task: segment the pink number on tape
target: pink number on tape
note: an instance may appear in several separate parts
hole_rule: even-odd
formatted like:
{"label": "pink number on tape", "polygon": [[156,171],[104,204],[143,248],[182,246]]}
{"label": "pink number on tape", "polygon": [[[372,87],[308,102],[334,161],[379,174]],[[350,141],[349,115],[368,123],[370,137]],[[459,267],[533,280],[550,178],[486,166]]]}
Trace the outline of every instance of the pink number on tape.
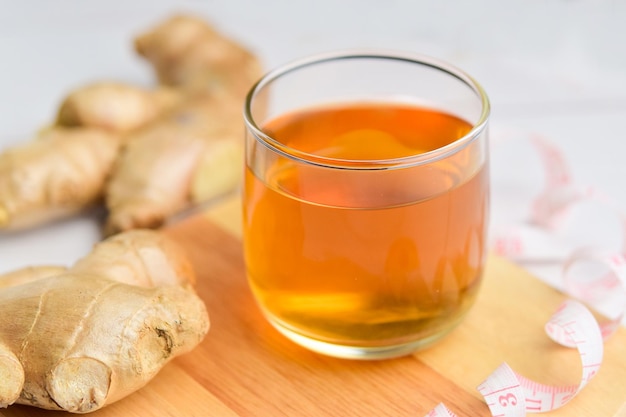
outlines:
{"label": "pink number on tape", "polygon": [[491,412],[494,417],[504,417],[502,416],[514,417],[525,416],[526,402],[524,391],[516,374],[505,362],[497,368],[483,383],[478,386],[478,390],[483,396]]}

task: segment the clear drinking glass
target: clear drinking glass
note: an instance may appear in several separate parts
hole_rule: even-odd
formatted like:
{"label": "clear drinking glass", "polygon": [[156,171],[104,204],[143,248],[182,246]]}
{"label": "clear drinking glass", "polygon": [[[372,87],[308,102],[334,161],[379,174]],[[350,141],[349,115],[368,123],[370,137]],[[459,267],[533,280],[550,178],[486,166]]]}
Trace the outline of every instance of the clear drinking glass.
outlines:
{"label": "clear drinking glass", "polygon": [[268,320],[288,338],[314,351],[337,357],[364,359],[402,356],[436,341],[458,324],[472,305],[479,289],[486,255],[489,197],[487,131],[490,104],[484,91],[474,79],[451,65],[420,55],[374,51],[346,51],[305,58],[267,73],[251,90],[245,103],[246,141],[246,166],[244,196],[244,250],[248,281],[258,303]]}

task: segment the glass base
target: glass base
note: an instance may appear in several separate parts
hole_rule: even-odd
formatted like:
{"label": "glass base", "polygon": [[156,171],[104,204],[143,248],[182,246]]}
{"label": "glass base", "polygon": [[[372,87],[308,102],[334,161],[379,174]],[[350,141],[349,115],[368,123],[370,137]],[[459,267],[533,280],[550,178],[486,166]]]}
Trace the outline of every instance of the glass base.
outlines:
{"label": "glass base", "polygon": [[339,345],[315,339],[305,336],[285,327],[278,322],[273,320],[271,316],[265,315],[270,323],[282,334],[295,343],[317,353],[337,358],[359,360],[377,360],[397,358],[408,355],[425,348],[431,345],[444,336],[456,326],[454,325],[447,330],[425,338],[401,344],[386,346],[369,346],[365,347],[346,345]]}

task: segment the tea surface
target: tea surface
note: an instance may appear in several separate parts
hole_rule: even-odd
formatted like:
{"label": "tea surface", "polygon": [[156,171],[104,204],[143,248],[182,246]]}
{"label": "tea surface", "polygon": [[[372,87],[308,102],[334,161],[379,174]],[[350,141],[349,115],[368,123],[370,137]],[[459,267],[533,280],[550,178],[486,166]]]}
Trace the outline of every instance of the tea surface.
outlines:
{"label": "tea surface", "polygon": [[[332,344],[366,347],[407,343],[439,334],[455,325],[473,302],[477,291],[485,255],[484,238],[487,220],[487,170],[481,165],[470,168],[472,149],[471,145],[452,157],[427,166],[390,170],[358,171],[314,166],[279,157],[261,173],[253,166],[246,169],[244,219],[245,253],[249,279],[256,297],[268,318],[284,332]],[[472,127],[459,118],[433,110],[410,106],[372,103],[343,107],[317,108],[282,116],[267,123],[263,130],[288,147],[319,156],[342,159],[376,160],[411,156],[450,144],[467,133]]]}

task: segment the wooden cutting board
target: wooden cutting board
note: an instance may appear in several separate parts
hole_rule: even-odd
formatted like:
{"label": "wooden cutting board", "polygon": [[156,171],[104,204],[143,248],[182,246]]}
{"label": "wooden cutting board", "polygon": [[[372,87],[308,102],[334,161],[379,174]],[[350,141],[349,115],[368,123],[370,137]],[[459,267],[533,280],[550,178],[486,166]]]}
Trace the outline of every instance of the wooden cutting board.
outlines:
{"label": "wooden cutting board", "polygon": [[[462,324],[440,343],[424,351],[399,359],[369,362],[334,359],[310,352],[285,339],[265,321],[255,304],[246,283],[241,248],[238,201],[234,198],[208,212],[198,214],[167,228],[165,232],[180,242],[188,251],[198,274],[198,292],[207,304],[211,318],[211,330],[202,344],[192,352],[171,362],[142,390],[91,415],[99,417],[126,416],[220,416],[367,416],[422,417],[439,402],[443,402],[460,417],[489,416],[488,410],[475,387],[502,362],[506,361],[518,372],[544,383],[563,384],[577,383],[581,370],[576,352],[556,345],[543,333],[543,325],[565,297],[510,263],[495,257],[490,257],[481,294],[475,306]],[[606,344],[604,362],[597,376],[570,404],[548,416],[626,416],[626,329],[621,328]],[[68,415],[22,406],[12,406],[0,412],[4,416],[46,417]]]}

